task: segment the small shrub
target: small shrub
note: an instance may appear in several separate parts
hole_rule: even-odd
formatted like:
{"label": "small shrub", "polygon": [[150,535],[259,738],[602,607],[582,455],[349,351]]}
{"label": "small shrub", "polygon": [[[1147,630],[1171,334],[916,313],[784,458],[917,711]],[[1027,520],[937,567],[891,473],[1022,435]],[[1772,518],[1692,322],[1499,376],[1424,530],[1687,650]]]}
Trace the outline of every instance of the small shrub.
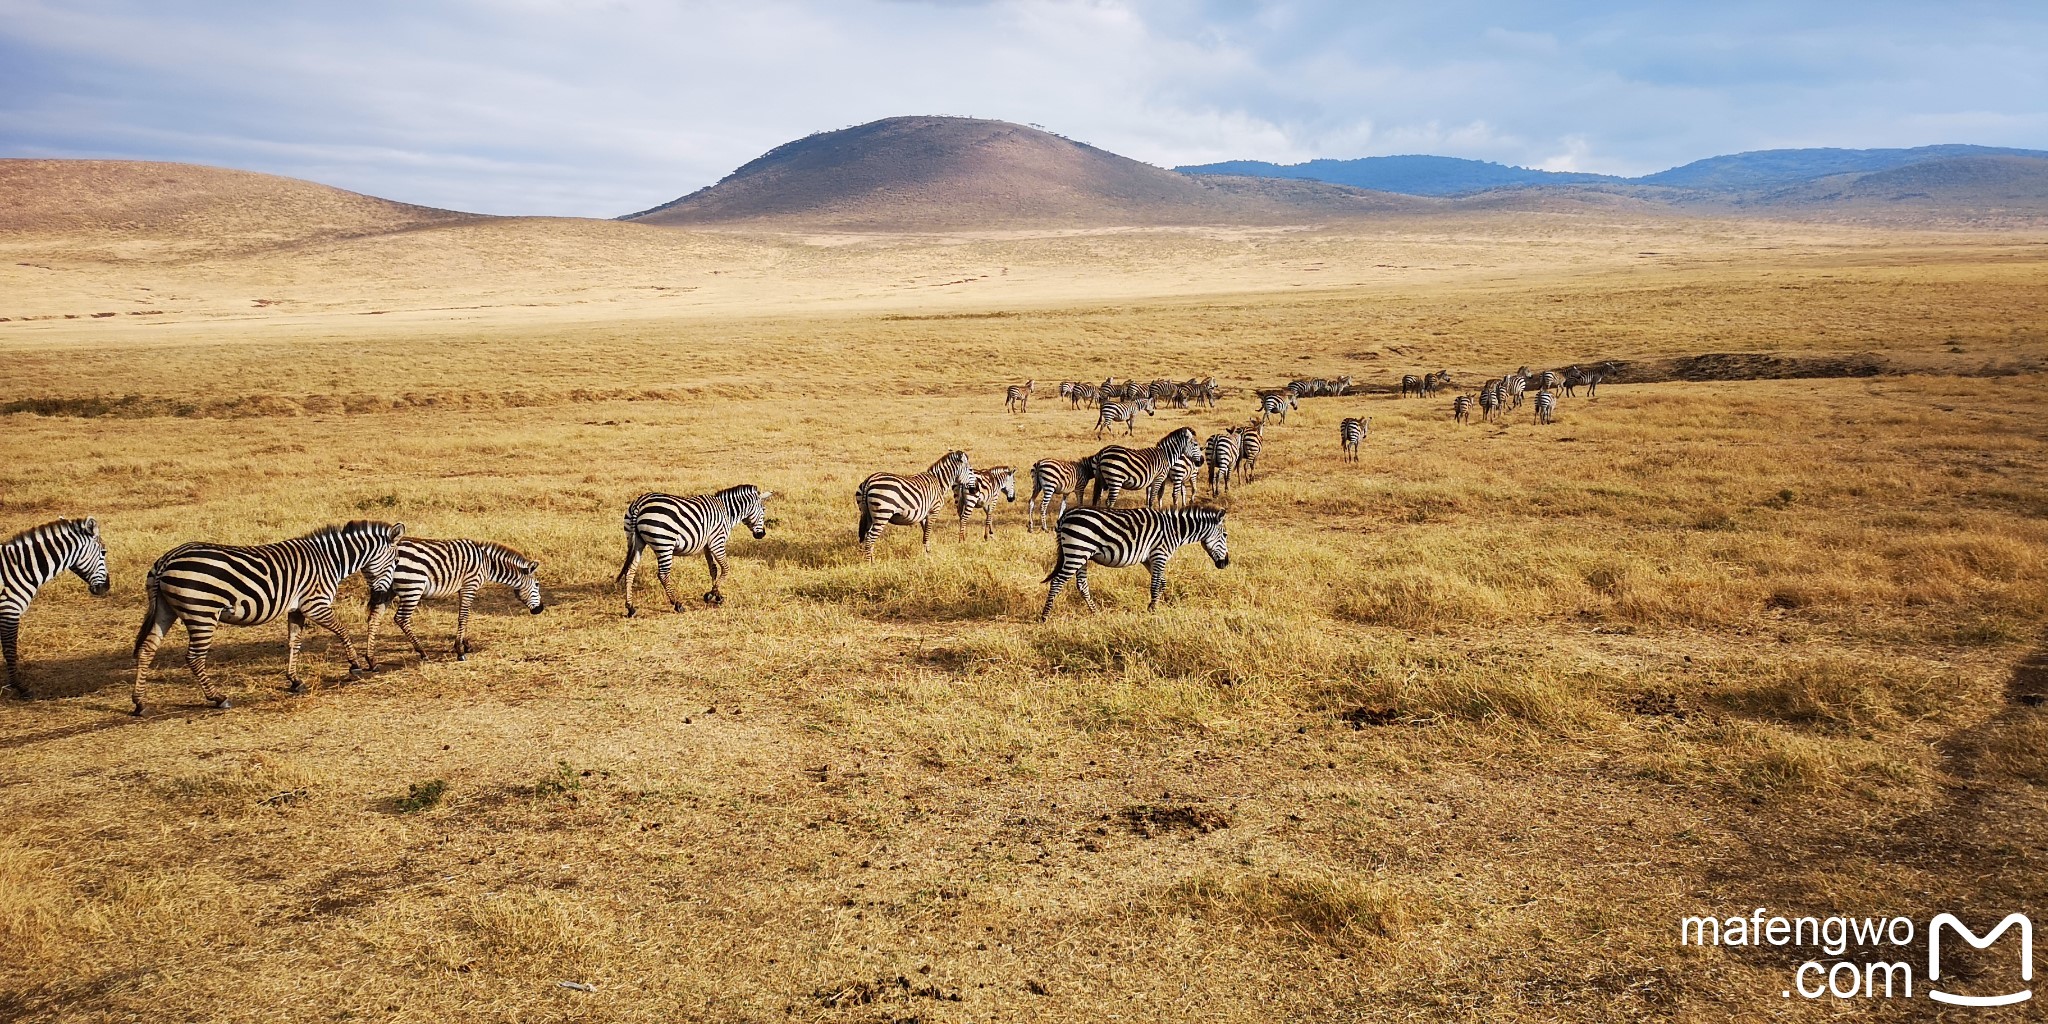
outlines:
{"label": "small shrub", "polygon": [[422,782],[410,783],[407,795],[395,799],[394,806],[398,813],[405,814],[417,813],[438,805],[445,794],[447,786],[444,780],[438,778]]}

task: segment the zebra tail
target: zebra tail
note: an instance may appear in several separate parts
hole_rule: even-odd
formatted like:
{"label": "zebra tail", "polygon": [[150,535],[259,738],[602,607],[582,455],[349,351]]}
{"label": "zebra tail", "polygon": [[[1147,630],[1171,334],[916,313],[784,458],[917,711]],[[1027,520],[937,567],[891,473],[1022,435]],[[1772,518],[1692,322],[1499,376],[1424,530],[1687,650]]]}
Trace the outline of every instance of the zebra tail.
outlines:
{"label": "zebra tail", "polygon": [[145,577],[146,610],[135,641],[132,656],[139,657],[143,644],[152,634],[159,615],[162,610],[162,599],[160,595],[160,580],[154,569]]}
{"label": "zebra tail", "polygon": [[860,508],[860,515],[857,530],[857,540],[865,541],[874,521],[872,509],[866,499],[867,495],[864,489],[856,493]]}

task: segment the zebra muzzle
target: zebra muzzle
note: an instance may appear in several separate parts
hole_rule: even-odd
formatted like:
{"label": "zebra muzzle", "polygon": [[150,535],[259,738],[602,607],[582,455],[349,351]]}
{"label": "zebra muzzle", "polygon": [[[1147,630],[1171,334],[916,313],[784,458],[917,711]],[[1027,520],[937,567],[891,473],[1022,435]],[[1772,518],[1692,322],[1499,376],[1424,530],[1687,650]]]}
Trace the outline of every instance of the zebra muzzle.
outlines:
{"label": "zebra muzzle", "polygon": [[545,605],[541,603],[537,603],[530,606],[530,614],[534,615],[538,615],[543,613],[545,609]]}

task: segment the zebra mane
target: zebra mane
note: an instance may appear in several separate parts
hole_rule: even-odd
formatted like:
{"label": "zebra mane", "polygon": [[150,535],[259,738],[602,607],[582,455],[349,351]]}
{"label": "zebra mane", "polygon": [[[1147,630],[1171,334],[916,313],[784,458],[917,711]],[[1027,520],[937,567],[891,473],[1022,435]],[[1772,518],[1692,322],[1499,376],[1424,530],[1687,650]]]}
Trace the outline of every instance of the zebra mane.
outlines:
{"label": "zebra mane", "polygon": [[759,493],[758,487],[753,484],[740,484],[722,490],[713,495],[714,499],[729,500],[735,498],[754,495]]}
{"label": "zebra mane", "polygon": [[97,536],[97,520],[90,518],[76,520],[62,518],[25,528],[0,542],[1,547],[31,538],[69,530],[83,536]]}
{"label": "zebra mane", "polygon": [[367,520],[352,520],[344,524],[325,526],[304,535],[300,539],[311,539],[373,533],[388,536],[394,541],[402,536],[404,527],[402,523],[396,523]]}

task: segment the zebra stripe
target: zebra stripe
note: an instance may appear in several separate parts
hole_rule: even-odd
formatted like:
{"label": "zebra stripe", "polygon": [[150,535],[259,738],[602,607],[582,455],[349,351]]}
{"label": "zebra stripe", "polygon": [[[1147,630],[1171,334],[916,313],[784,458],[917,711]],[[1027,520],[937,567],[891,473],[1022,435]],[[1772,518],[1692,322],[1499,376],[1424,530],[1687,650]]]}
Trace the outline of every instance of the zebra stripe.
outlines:
{"label": "zebra stripe", "polygon": [[1066,512],[1069,496],[1078,496],[1091,480],[1093,463],[1091,457],[1080,460],[1041,459],[1030,468],[1032,479],[1027,533],[1034,527],[1050,533],[1053,524],[1052,500],[1057,495],[1060,503],[1058,514]]}
{"label": "zebra stripe", "polygon": [[1252,482],[1255,477],[1255,469],[1262,446],[1262,431],[1260,423],[1255,420],[1250,427],[1236,428],[1239,438],[1239,453],[1237,466],[1244,474],[1246,482]]}
{"label": "zebra stripe", "polygon": [[467,623],[476,597],[486,582],[507,586],[520,595],[532,615],[545,611],[537,576],[539,563],[504,545],[476,540],[401,538],[396,545],[391,590],[383,595],[373,594],[369,603],[365,651],[366,661],[375,668],[374,652],[380,618],[386,608],[395,609],[394,622],[424,663],[429,657],[410,622],[424,598],[458,596],[458,615],[453,652],[457,660],[465,660],[470,647],[466,638]]}
{"label": "zebra stripe", "polygon": [[758,541],[766,536],[765,501],[774,494],[745,483],[712,494],[683,497],[657,492],[644,493],[630,502],[622,523],[626,537],[626,559],[614,583],[622,588],[627,618],[638,613],[631,596],[634,577],[644,549],[651,549],[655,556],[658,579],[674,611],[682,611],[683,603],[674,588],[670,574],[675,556],[704,552],[712,588],[701,597],[704,602],[715,607],[724,603],[720,583],[727,570],[725,547],[733,528],[744,522]]}
{"label": "zebra stripe", "polygon": [[4,653],[8,684],[24,699],[30,696],[19,675],[17,644],[20,621],[39,589],[67,569],[86,583],[90,593],[96,596],[107,594],[110,584],[105,547],[94,518],[78,520],[60,519],[23,530],[0,544],[0,653]]}
{"label": "zebra stripe", "polygon": [[1229,560],[1223,510],[1211,508],[1168,509],[1101,509],[1084,507],[1069,511],[1058,520],[1056,565],[1043,582],[1051,584],[1040,621],[1048,619],[1057,596],[1070,579],[1092,612],[1098,610],[1088,586],[1087,573],[1091,562],[1111,567],[1124,567],[1143,562],[1151,569],[1150,610],[1156,608],[1165,587],[1165,566],[1175,550],[1188,543],[1201,543],[1218,569],[1227,568]]}
{"label": "zebra stripe", "polygon": [[1200,454],[1194,429],[1183,426],[1164,436],[1155,447],[1136,449],[1115,445],[1104,447],[1092,457],[1094,491],[1092,504],[1113,508],[1124,490],[1144,490],[1146,507],[1154,505],[1178,463],[1191,458],[1199,466]]}
{"label": "zebra stripe", "polygon": [[335,619],[332,606],[337,587],[347,577],[361,571],[369,579],[373,598],[391,590],[397,544],[404,524],[355,520],[288,540],[257,546],[240,546],[184,543],[158,559],[145,579],[148,608],[137,636],[133,715],[143,715],[146,676],[161,638],[173,625],[182,622],[188,638],[186,662],[209,702],[222,709],[231,706],[207,669],[207,653],[219,625],[252,626],[267,622],[281,613],[287,615],[287,677],[292,693],[305,689],[296,669],[304,625],[310,621],[340,638],[353,675],[360,673],[354,646]]}
{"label": "zebra stripe", "polygon": [[1104,401],[1099,408],[1098,419],[1094,428],[1095,435],[1099,437],[1115,423],[1122,422],[1127,426],[1126,435],[1134,433],[1135,417],[1141,411],[1148,416],[1156,415],[1154,399],[1147,397],[1126,402]]}
{"label": "zebra stripe", "polygon": [[1029,399],[1035,386],[1035,380],[1028,380],[1021,386],[1012,385],[1006,388],[1006,411],[1014,411],[1020,413],[1026,412]]}
{"label": "zebra stripe", "polygon": [[1362,420],[1354,417],[1344,419],[1340,425],[1340,443],[1347,461],[1355,462],[1359,460],[1359,447],[1370,431],[1370,418]]}
{"label": "zebra stripe", "polygon": [[1010,502],[1016,501],[1014,470],[1007,466],[994,466],[974,473],[966,480],[954,486],[954,495],[959,527],[959,540],[964,543],[967,523],[972,512],[979,510],[985,513],[985,540],[993,537],[994,497],[999,492]]}
{"label": "zebra stripe", "polygon": [[860,513],[857,536],[864,556],[872,560],[875,546],[888,525],[919,525],[922,529],[924,550],[929,551],[930,518],[954,486],[970,478],[972,472],[967,453],[956,449],[943,456],[922,473],[907,477],[890,473],[874,473],[864,480],[855,493]]}
{"label": "zebra stripe", "polygon": [[1534,406],[1535,416],[1538,423],[1547,425],[1552,422],[1556,401],[1555,393],[1548,391],[1540,391],[1535,395]]}

